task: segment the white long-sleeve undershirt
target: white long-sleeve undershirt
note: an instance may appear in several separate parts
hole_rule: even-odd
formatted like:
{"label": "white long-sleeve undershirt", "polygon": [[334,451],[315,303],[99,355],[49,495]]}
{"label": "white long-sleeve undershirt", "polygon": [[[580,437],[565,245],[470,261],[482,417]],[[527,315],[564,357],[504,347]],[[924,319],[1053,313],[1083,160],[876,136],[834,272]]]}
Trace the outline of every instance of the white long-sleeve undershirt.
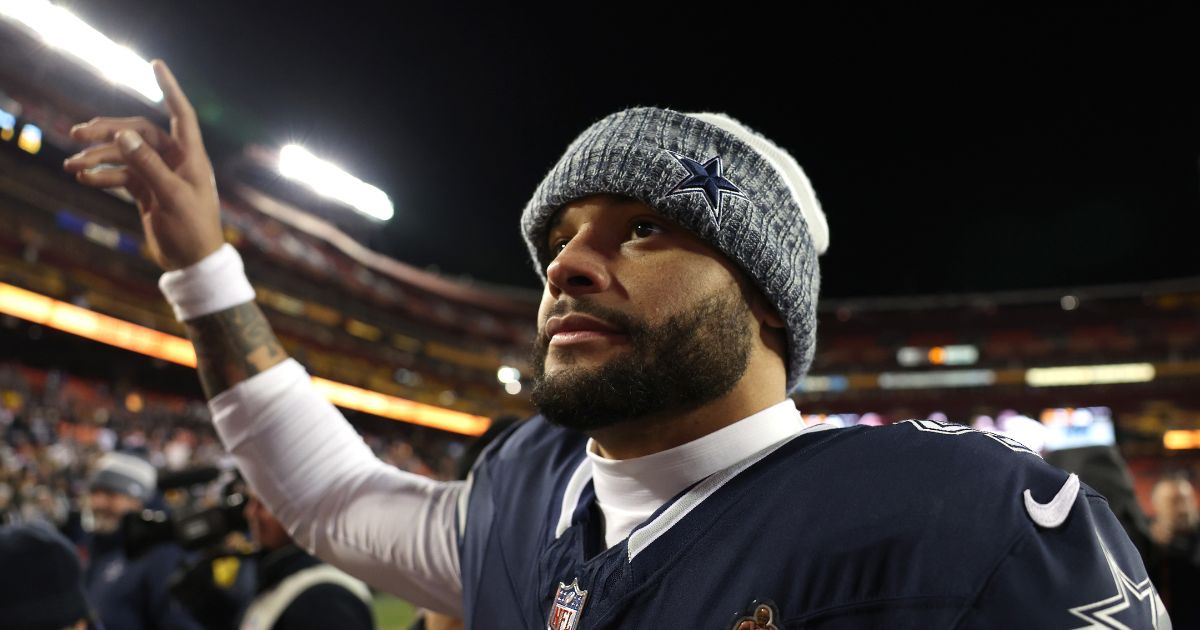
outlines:
{"label": "white long-sleeve undershirt", "polygon": [[303,367],[290,358],[214,397],[209,404],[219,436],[256,493],[300,545],[318,557],[377,588],[403,596],[414,604],[462,617],[462,584],[454,522],[457,503],[466,486],[461,482],[439,482],[397,469],[379,460],[337,409],[314,390]]}

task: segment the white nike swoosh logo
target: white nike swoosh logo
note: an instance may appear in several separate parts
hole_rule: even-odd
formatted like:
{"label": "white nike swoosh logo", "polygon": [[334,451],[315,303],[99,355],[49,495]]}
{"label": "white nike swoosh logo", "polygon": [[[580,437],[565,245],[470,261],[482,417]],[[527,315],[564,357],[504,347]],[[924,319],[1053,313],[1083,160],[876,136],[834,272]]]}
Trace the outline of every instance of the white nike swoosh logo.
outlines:
{"label": "white nike swoosh logo", "polygon": [[1025,507],[1031,519],[1040,526],[1046,528],[1055,528],[1061,525],[1066,519],[1078,493],[1080,486],[1078,475],[1071,473],[1055,496],[1047,503],[1040,503],[1034,499],[1029,489],[1025,490],[1023,494]]}

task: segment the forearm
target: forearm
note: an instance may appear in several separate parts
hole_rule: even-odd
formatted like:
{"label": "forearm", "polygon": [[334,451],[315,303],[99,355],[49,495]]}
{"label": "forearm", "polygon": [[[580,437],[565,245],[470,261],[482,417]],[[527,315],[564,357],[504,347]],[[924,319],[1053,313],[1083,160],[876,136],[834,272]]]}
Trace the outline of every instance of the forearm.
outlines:
{"label": "forearm", "polygon": [[241,382],[261,373],[285,360],[287,355],[258,306],[252,301],[185,322],[188,336],[192,342],[197,356],[197,369],[203,389],[210,400]]}
{"label": "forearm", "polygon": [[204,258],[185,268],[164,273],[158,283],[179,321],[183,322],[196,353],[198,374],[208,399],[212,399],[221,393],[283,361],[287,356],[263,314],[254,302],[256,292],[247,279],[241,257],[232,246],[225,244]]}

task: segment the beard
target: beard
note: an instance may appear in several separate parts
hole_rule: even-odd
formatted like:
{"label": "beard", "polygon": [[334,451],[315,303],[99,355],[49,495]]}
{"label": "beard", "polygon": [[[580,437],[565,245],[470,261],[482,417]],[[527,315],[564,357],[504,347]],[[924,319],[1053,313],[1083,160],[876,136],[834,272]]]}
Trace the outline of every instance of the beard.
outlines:
{"label": "beard", "polygon": [[599,367],[573,366],[576,348],[555,348],[565,367],[547,375],[544,369],[550,340],[542,331],[535,340],[531,361],[534,377],[531,399],[548,422],[586,432],[626,422],[662,418],[694,410],[728,393],[747,371],[753,338],[747,304],[740,292],[732,291],[715,294],[660,324],[647,324],[626,314],[582,301],[559,302],[548,315],[576,312],[597,316],[622,330],[629,338],[628,347]]}
{"label": "beard", "polygon": [[122,521],[122,517],[110,511],[96,511],[89,509],[84,509],[83,514],[84,530],[103,535],[110,535],[115,533],[120,527]]}

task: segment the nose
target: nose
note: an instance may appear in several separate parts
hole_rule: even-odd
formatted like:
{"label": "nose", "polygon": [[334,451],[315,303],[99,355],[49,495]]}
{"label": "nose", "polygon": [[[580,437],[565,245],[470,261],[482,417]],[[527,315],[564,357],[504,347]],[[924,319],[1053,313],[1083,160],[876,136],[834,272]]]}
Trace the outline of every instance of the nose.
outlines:
{"label": "nose", "polygon": [[89,505],[93,511],[101,512],[108,511],[111,506],[110,495],[104,491],[93,491],[88,495]]}
{"label": "nose", "polygon": [[547,268],[547,278],[550,295],[556,298],[563,292],[572,297],[602,292],[608,289],[612,281],[611,274],[608,266],[609,260],[604,254],[596,234],[586,227],[570,239]]}

